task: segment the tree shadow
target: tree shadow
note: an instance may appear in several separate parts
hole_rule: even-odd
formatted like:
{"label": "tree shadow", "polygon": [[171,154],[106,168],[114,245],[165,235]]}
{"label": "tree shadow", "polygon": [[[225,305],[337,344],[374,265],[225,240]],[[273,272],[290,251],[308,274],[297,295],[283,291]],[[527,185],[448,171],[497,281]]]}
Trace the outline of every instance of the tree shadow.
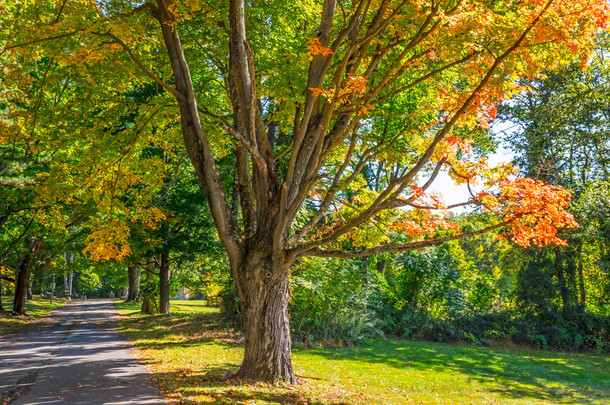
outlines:
{"label": "tree shadow", "polygon": [[[597,357],[536,350],[477,347],[463,345],[397,340],[376,340],[361,346],[349,348],[295,350],[295,355],[320,356],[320,368],[335,361],[358,362],[387,365],[391,374],[402,370],[413,369],[427,372],[435,371],[448,376],[454,375],[476,385],[481,384],[487,392],[494,393],[500,398],[508,398],[526,401],[542,400],[557,403],[570,403],[593,404],[610,397],[610,356]],[[341,404],[346,397],[322,400],[307,398],[307,390],[301,387],[276,389],[265,386],[247,386],[224,383],[213,383],[205,380],[204,375],[208,370],[195,370],[184,368],[173,372],[153,372],[157,382],[167,395],[179,403],[202,403],[204,396],[206,403],[228,404],[239,403],[257,399],[280,404]],[[136,317],[122,320],[123,326],[136,340],[146,336],[146,342],[141,343],[143,348],[157,350],[186,348],[211,343],[229,348],[241,347],[243,338],[218,314],[205,314],[192,315]],[[226,368],[236,372],[239,364],[217,362],[212,368]],[[180,335],[179,339],[174,338],[177,330]],[[308,380],[314,377],[303,375]],[[144,362],[154,362],[150,358]]]}
{"label": "tree shadow", "polygon": [[508,398],[530,400],[550,400],[554,403],[570,403],[593,404],[610,397],[610,356],[582,356],[578,364],[573,364],[570,358],[578,355],[546,351],[521,349],[513,350],[427,342],[413,342],[396,340],[370,341],[362,347],[341,349],[318,349],[306,351],[311,355],[321,356],[329,361],[338,360],[354,361],[377,364],[381,363],[396,369],[412,369],[450,373],[458,373],[467,377],[467,381],[475,381],[486,385],[486,390]]}
{"label": "tree shadow", "polygon": [[[311,398],[297,386],[274,386],[260,383],[250,384],[232,380],[221,382],[208,381],[204,375],[211,369],[194,371],[189,369],[181,369],[171,372],[152,372],[155,383],[170,401],[180,404],[239,404],[252,403],[252,401],[263,401],[271,404],[294,405],[347,405],[351,404],[340,399],[332,400],[323,400]],[[239,365],[231,363],[218,364],[215,366],[236,371]]]}
{"label": "tree shadow", "polygon": [[[338,398],[326,401],[308,396],[307,391],[298,386],[274,386],[266,384],[249,384],[238,381],[216,382],[207,380],[205,376],[208,371],[219,368],[226,369],[236,372],[240,365],[235,362],[217,361],[208,368],[196,369],[185,367],[167,372],[163,360],[140,357],[140,361],[148,365],[156,384],[168,399],[179,404],[241,404],[253,401],[264,401],[268,403],[279,404],[346,405],[350,403]],[[228,348],[238,348],[243,346],[243,337],[218,314],[205,313],[201,314],[175,315],[169,316],[163,315],[124,317],[121,322],[122,330],[133,337],[135,346],[148,350],[163,351],[168,348],[174,351],[211,343]],[[142,337],[147,340],[138,342]],[[178,330],[179,337],[175,338]]]}
{"label": "tree shadow", "polygon": [[[122,330],[132,337],[139,338],[143,336],[150,338],[145,345],[148,349],[161,349],[175,347],[189,347],[204,343],[214,343],[232,347],[241,346],[242,338],[239,332],[234,329],[224,320],[220,314],[199,314],[197,315],[170,315],[156,315],[145,317],[122,318]],[[173,341],[177,335],[175,331],[179,331],[179,340]]]}

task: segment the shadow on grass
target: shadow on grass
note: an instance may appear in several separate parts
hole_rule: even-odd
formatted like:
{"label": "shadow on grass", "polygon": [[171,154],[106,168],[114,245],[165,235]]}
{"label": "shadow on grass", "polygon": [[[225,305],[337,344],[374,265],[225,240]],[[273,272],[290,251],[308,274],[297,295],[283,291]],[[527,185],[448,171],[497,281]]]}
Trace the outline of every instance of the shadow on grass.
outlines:
{"label": "shadow on grass", "polygon": [[486,390],[508,398],[550,400],[554,403],[570,403],[593,404],[610,397],[610,356],[588,356],[536,350],[511,350],[427,342],[417,342],[394,340],[380,340],[370,342],[361,347],[342,349],[322,349],[302,351],[307,354],[319,356],[328,361],[338,360],[379,364],[381,363],[396,369],[413,369],[466,376],[468,380],[474,380],[487,386]]}
{"label": "shadow on grass", "polygon": [[[153,373],[153,378],[157,385],[167,398],[180,404],[239,404],[252,403],[249,401],[264,401],[264,403],[288,405],[299,405],[303,404],[318,405],[349,405],[349,402],[345,402],[339,399],[327,401],[311,398],[296,387],[282,386],[275,387],[265,384],[243,384],[234,381],[220,382],[211,382],[205,379],[206,370],[195,371],[188,369],[181,369],[176,371],[163,373],[157,372]],[[220,367],[236,370],[239,365],[226,363],[216,365]]]}
{"label": "shadow on grass", "polygon": [[144,345],[148,348],[157,350],[172,347],[176,348],[193,346],[203,343],[212,343],[235,347],[241,345],[241,336],[225,322],[220,314],[203,314],[194,315],[164,315],[142,316],[127,318],[122,321],[123,331],[135,340],[144,338],[148,341]]}
{"label": "shadow on grass", "polygon": [[[527,401],[539,400],[555,403],[570,403],[593,404],[610,397],[610,357],[518,349],[500,349],[449,344],[395,340],[376,340],[359,347],[332,349],[294,350],[296,354],[319,357],[320,368],[324,369],[333,362],[339,361],[346,362],[349,367],[357,368],[359,362],[375,365],[382,373],[391,374],[398,385],[401,381],[400,370],[414,369],[429,374],[430,378],[465,378],[467,382],[476,383],[482,389],[501,397]],[[145,348],[159,350],[170,348],[176,350],[208,343],[234,348],[242,346],[241,338],[222,318],[220,314],[202,313],[152,316],[134,316],[122,319],[123,328],[133,340],[146,339],[136,345]],[[177,402],[186,404],[203,403],[225,404],[244,403],[251,400],[261,400],[281,404],[341,404],[341,398],[318,403],[304,395],[305,390],[251,385],[246,386],[207,382],[203,375],[209,370],[193,370],[186,368],[173,372],[154,372],[154,378],[167,395]],[[237,370],[238,364],[223,364],[219,362],[211,367]]]}
{"label": "shadow on grass", "polygon": [[[212,369],[221,368],[235,372],[240,368],[238,363],[218,361],[204,369],[181,368],[174,371],[159,371],[164,368],[163,361],[146,358],[140,358],[149,368],[157,385],[164,394],[174,402],[182,404],[242,404],[251,401],[263,401],[276,404],[348,405],[340,398],[324,402],[319,399],[312,399],[298,387],[275,387],[265,384],[242,384],[236,381],[220,382],[206,381],[205,374]],[[229,348],[235,348],[243,345],[241,336],[225,321],[219,313],[213,313],[141,316],[135,313],[131,316],[123,317],[121,321],[122,329],[131,339],[137,347],[155,350],[163,350],[169,348],[177,351],[201,344],[211,343]],[[172,341],[177,335],[179,340]]]}
{"label": "shadow on grass", "polygon": [[12,296],[9,303],[7,297],[3,297],[4,312],[0,312],[0,336],[4,336],[16,332],[39,326],[34,324],[46,316],[50,314],[52,310],[61,306],[66,302],[62,299],[56,300],[51,304],[48,300],[37,297],[33,300],[26,300],[26,314],[21,315],[12,313],[13,303]]}

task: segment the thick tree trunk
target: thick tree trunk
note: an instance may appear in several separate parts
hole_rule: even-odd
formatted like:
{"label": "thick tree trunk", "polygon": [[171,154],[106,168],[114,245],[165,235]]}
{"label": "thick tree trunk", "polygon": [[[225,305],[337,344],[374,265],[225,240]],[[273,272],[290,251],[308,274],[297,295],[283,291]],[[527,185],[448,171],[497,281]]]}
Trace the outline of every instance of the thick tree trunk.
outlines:
{"label": "thick tree trunk", "polygon": [[236,376],[246,380],[264,381],[274,383],[281,382],[296,383],[291,354],[291,343],[288,308],[289,296],[289,277],[287,271],[272,271],[269,266],[262,265],[252,271],[247,271],[248,276],[244,276],[240,283],[244,288],[239,288],[242,314],[245,332],[245,350],[243,362]]}
{"label": "thick tree trunk", "polygon": [[40,240],[33,241],[33,240],[28,243],[28,247],[19,268],[19,273],[16,281],[14,301],[13,308],[13,312],[17,314],[25,314],[26,310],[25,304],[26,302],[29,273],[33,262],[42,244]]}
{"label": "thick tree trunk", "polygon": [[128,275],[129,285],[128,292],[127,301],[136,301],[140,294],[140,283],[141,269],[136,266],[128,266]]}
{"label": "thick tree trunk", "polygon": [[[235,133],[243,142],[236,151],[240,205],[242,209],[243,233],[232,215],[210,144],[201,125],[194,88],[171,8],[172,2],[157,0],[157,7],[152,6],[154,16],[159,20],[175,79],[175,90],[170,88],[178,102],[185,145],[201,184],[221,240],[227,252],[238,289],[245,328],[245,355],[238,377],[250,380],[274,382],[282,381],[296,383],[291,357],[291,346],[288,311],[289,287],[288,266],[282,267],[261,264],[261,258],[269,258],[272,250],[279,252],[282,248],[280,240],[288,235],[275,235],[283,229],[290,229],[289,220],[278,227],[270,223],[278,223],[280,187],[275,174],[273,154],[266,133],[260,105],[256,100],[254,58],[247,55],[251,51],[247,43],[244,4],[243,0],[229,1],[230,50],[229,55],[229,91],[233,110]],[[293,203],[297,188],[292,188],[290,196],[281,200],[289,205]],[[251,145],[259,151],[250,157],[245,145]],[[298,175],[306,176],[305,170],[297,170]],[[251,250],[267,252],[256,256]],[[255,265],[243,265],[247,263],[259,263]]]}
{"label": "thick tree trunk", "polygon": [[170,275],[169,266],[169,253],[160,253],[160,261],[159,274],[160,278],[159,283],[160,300],[159,313],[162,314],[170,314],[170,309],[169,282]]}
{"label": "thick tree trunk", "polygon": [[25,314],[26,310],[25,306],[27,294],[27,276],[29,272],[29,266],[25,265],[22,265],[16,280],[14,300],[13,307],[13,312],[19,314]]}

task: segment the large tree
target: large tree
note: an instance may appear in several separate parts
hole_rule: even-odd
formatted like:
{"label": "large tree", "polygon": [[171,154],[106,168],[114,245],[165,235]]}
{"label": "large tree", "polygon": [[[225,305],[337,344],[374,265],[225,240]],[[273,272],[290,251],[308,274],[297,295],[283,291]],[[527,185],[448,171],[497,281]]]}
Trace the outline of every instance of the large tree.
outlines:
{"label": "large tree", "polygon": [[[100,110],[116,102],[120,91],[145,83],[155,83],[158,94],[140,105],[140,111],[165,118],[167,130],[156,138],[179,129],[202,187],[235,279],[245,328],[245,354],[238,376],[248,379],[294,382],[288,314],[290,265],[303,256],[352,257],[408,250],[508,226],[510,235],[521,244],[558,242],[555,228],[572,224],[572,218],[563,211],[567,194],[559,188],[532,181],[510,179],[510,168],[489,169],[483,160],[471,161],[470,142],[455,130],[487,124],[501,98],[518,91],[517,77],[535,75],[544,67],[581,55],[585,59],[596,29],[605,24],[607,10],[605,0],[521,1],[436,0],[270,1],[261,2],[184,0],[28,1],[2,5],[2,57],[10,61],[2,79],[27,87],[32,83],[20,76],[20,63],[50,57],[48,86],[60,70],[73,79],[64,86],[82,85],[81,92],[45,118],[29,109],[25,117],[15,116],[25,128],[40,127],[54,133],[65,116],[84,125],[86,136],[105,133],[98,116],[77,120],[65,108],[93,104]],[[442,201],[426,192],[442,170],[469,186],[478,180],[497,191],[474,194],[468,203],[484,205],[499,216],[497,224],[466,234],[445,221]],[[229,153],[235,156],[236,194],[225,188],[216,160]],[[384,168],[383,181],[372,191],[363,177],[363,168]]]}

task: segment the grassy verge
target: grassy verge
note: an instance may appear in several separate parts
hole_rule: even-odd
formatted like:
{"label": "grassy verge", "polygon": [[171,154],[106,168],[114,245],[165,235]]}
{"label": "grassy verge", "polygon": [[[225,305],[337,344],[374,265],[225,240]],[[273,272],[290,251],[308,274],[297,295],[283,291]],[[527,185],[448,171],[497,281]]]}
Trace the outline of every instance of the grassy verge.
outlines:
{"label": "grassy verge", "polygon": [[610,357],[590,354],[576,354],[516,349],[503,349],[396,340],[376,340],[359,347],[334,349],[294,350],[295,370],[305,383],[295,387],[273,387],[265,385],[238,385],[206,382],[203,376],[211,368],[237,369],[243,352],[240,336],[224,324],[218,312],[195,301],[172,302],[172,316],[143,316],[138,313],[139,306],[116,301],[122,316],[121,327],[134,342],[139,356],[149,367],[157,383],[171,403],[190,404],[481,404],[604,404],[610,397]]}
{"label": "grassy verge", "polygon": [[[46,316],[54,309],[64,304],[63,299],[53,301],[51,304],[48,299],[44,299],[40,296],[34,296],[34,299],[26,301],[26,315],[16,316],[9,313],[0,314],[0,337],[6,334],[22,328],[26,326],[33,321],[40,319]],[[2,300],[5,310],[12,309],[12,297],[4,296],[3,295]]]}

